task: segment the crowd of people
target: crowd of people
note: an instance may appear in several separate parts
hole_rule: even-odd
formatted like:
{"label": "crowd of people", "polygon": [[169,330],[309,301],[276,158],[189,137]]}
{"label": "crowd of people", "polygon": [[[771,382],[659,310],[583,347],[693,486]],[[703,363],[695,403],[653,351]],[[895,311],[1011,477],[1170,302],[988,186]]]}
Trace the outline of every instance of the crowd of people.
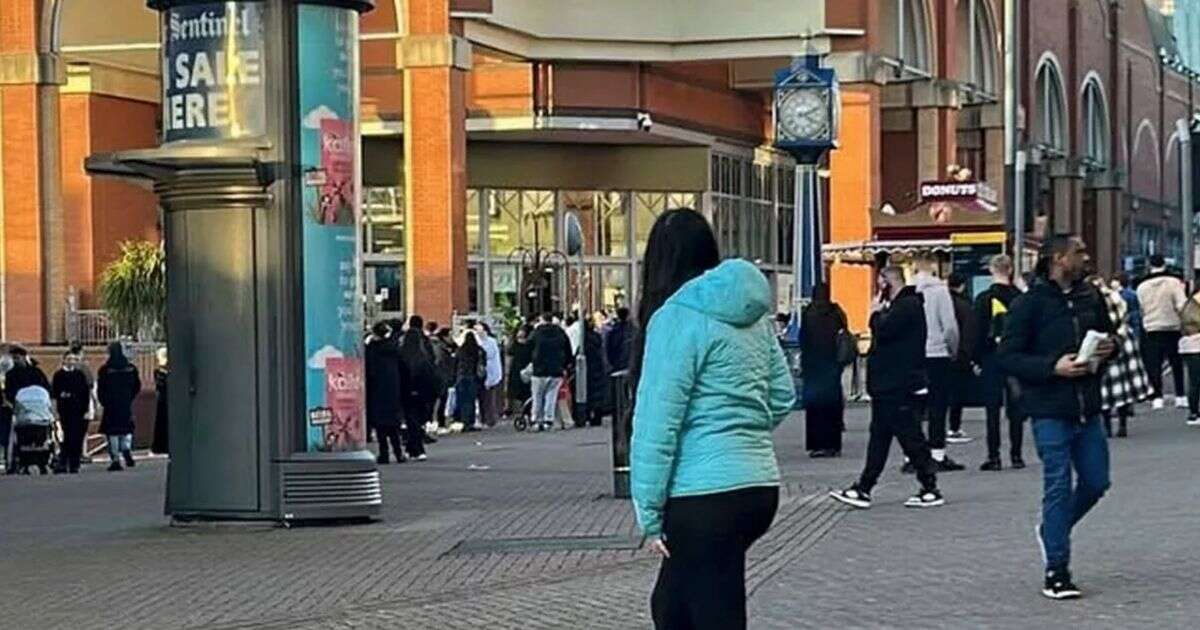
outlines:
{"label": "crowd of people", "polygon": [[[1008,466],[1024,469],[1023,440],[1027,423],[1043,466],[1042,511],[1033,536],[1044,558],[1041,594],[1057,601],[1081,596],[1071,574],[1071,533],[1110,487],[1108,439],[1128,437],[1135,404],[1150,399],[1154,410],[1168,406],[1162,365],[1173,369],[1175,406],[1189,408],[1188,425],[1200,425],[1200,285],[1189,296],[1184,279],[1169,272],[1161,256],[1150,257],[1150,272],[1134,284],[1125,273],[1106,279],[1095,274],[1084,243],[1075,235],[1047,237],[1033,273],[1014,278],[1012,260],[1002,254],[990,260],[991,285],[971,298],[966,278],[953,274],[942,281],[935,258],[920,258],[910,271],[894,264],[880,269],[870,321],[870,348],[865,357],[871,420],[863,470],[855,483],[829,496],[857,508],[870,508],[894,439],[907,457],[901,471],[915,473],[919,487],[903,504],[915,508],[935,508],[946,503],[938,477],[966,467],[950,457],[946,446],[971,442],[962,424],[964,408],[983,408],[986,421],[986,454],[981,471],[1003,471],[1001,416],[1008,418]],[[777,509],[780,476],[771,433],[791,412],[795,392],[791,371],[769,314],[770,292],[766,279],[749,262],[721,259],[709,226],[700,214],[684,209],[662,214],[651,231],[643,266],[638,318],[641,327],[631,364],[636,390],[631,451],[631,488],[638,524],[663,563],[650,601],[656,628],[746,628],[744,572],[747,550],[768,530]],[[845,401],[841,377],[858,352],[844,311],[831,300],[828,286],[819,286],[800,319],[802,387],[799,393],[806,418],[806,448],[814,459],[842,455]]]}
{"label": "crowd of people", "polygon": [[[379,463],[399,462],[427,460],[426,446],[447,433],[482,431],[517,418],[536,431],[601,425],[604,417],[612,413],[610,377],[628,369],[636,327],[630,322],[628,309],[617,308],[611,318],[604,310],[583,318],[543,313],[532,320],[515,322],[510,332],[496,333],[486,321],[466,320],[457,332],[414,314],[406,321],[392,320],[376,323],[366,339],[366,387],[368,431],[379,438]],[[579,369],[577,360],[583,358],[584,370]]]}
{"label": "crowd of people", "polygon": [[[29,473],[33,467],[46,475],[52,465],[57,473],[78,474],[84,460],[90,459],[83,451],[91,420],[100,417],[99,433],[104,436],[109,458],[108,470],[114,472],[137,465],[133,453],[134,403],[142,389],[141,377],[136,366],[129,360],[125,346],[117,341],[107,347],[107,359],[94,374],[86,362],[82,345],[74,344],[62,355],[59,369],[49,376],[23,346],[11,345],[0,352],[0,386],[4,390],[0,408],[0,453],[6,474]],[[159,352],[155,379],[160,391],[152,452],[165,454],[168,448],[165,385],[167,366],[165,352]],[[61,443],[56,454],[49,448],[55,420],[61,430]]]}
{"label": "crowd of people", "polygon": [[[1036,271],[1027,278],[1014,279],[1011,259],[1001,254],[990,260],[991,285],[970,300],[966,294],[966,278],[952,273],[945,282],[936,277],[936,259],[918,258],[912,280],[897,266],[883,268],[877,280],[880,289],[870,317],[871,347],[867,357],[867,390],[871,400],[870,436],[863,473],[853,485],[830,496],[855,508],[870,508],[873,488],[883,471],[894,436],[908,460],[901,470],[916,473],[920,488],[904,505],[920,508],[944,505],[937,475],[965,468],[945,454],[946,444],[971,442],[961,425],[963,407],[982,407],[985,413],[986,454],[981,471],[1003,471],[1001,413],[1008,419],[1009,465],[1024,469],[1023,438],[1028,420],[1043,468],[1043,515],[1035,533],[1045,560],[1044,596],[1067,600],[1081,595],[1070,574],[1070,535],[1073,528],[1101,498],[1110,485],[1107,438],[1127,438],[1136,403],[1150,399],[1155,410],[1168,406],[1163,374],[1164,362],[1172,368],[1176,407],[1188,408],[1188,426],[1200,426],[1200,286],[1189,297],[1185,280],[1169,271],[1162,256],[1150,256],[1149,272],[1134,284],[1124,272],[1107,279],[1093,273],[1085,245],[1075,236],[1055,236],[1043,246]],[[818,368],[816,380],[831,390],[805,399],[807,422],[833,428],[828,400],[842,403],[840,368],[823,339],[845,319],[820,289],[809,311],[825,317],[825,327],[808,327],[819,338],[804,342],[817,356],[807,358],[840,375],[831,380]],[[808,445],[820,457],[829,441]]]}

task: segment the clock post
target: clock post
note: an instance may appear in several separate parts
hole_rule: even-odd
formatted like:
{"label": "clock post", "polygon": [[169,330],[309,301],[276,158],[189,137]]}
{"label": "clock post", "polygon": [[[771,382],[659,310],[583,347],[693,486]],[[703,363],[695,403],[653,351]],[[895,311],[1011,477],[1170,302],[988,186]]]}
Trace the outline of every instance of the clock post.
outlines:
{"label": "clock post", "polygon": [[791,318],[783,341],[797,391],[797,405],[800,405],[801,373],[799,340],[802,308],[811,300],[814,286],[823,280],[821,213],[821,196],[819,192],[818,166],[828,151],[837,146],[840,114],[840,99],[835,70],[821,67],[821,56],[807,55],[795,59],[790,67],[776,73],[774,105],[775,146],[795,158],[795,195],[793,213],[793,280],[791,298]]}
{"label": "clock post", "polygon": [[796,161],[793,227],[793,283],[791,299],[792,317],[787,337],[790,341],[798,342],[800,310],[812,297],[813,287],[823,280],[821,217],[817,167],[829,150],[836,147],[839,129],[840,103],[838,84],[834,70],[821,67],[821,56],[807,55],[795,60],[790,68],[777,72],[774,99],[775,146],[791,155]]}

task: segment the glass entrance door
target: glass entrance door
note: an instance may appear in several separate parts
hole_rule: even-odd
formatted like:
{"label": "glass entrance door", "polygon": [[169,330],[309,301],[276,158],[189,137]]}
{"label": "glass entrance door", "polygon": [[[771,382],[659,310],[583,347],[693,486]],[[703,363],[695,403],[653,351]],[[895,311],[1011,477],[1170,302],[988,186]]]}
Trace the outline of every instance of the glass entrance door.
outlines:
{"label": "glass entrance door", "polygon": [[373,323],[383,320],[403,317],[405,305],[405,271],[403,262],[370,262],[365,265],[364,288],[368,303],[367,308],[368,320]]}

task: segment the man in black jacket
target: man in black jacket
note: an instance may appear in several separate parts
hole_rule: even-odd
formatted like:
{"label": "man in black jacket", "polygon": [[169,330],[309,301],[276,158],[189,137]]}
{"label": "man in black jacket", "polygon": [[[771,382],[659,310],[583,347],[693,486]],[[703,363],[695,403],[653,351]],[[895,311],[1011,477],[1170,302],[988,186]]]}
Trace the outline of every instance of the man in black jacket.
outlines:
{"label": "man in black jacket", "polygon": [[[1044,596],[1054,599],[1079,598],[1080,592],[1072,582],[1069,567],[1071,530],[1102,497],[1110,485],[1108,448],[1101,417],[1100,364],[1117,349],[1111,338],[1112,326],[1103,300],[1096,289],[1082,280],[1091,262],[1082,239],[1070,235],[1052,237],[1043,246],[1038,264],[1038,276],[1028,293],[1014,300],[998,351],[1001,367],[1018,379],[1021,389],[1019,405],[1032,420],[1034,437],[1044,468],[1042,523],[1036,530],[1045,563]],[[1089,330],[1108,335],[1096,347],[1090,362],[1076,355]],[[1072,489],[1072,468],[1078,481]]]}
{"label": "man in black jacket", "polygon": [[532,423],[539,431],[548,429],[552,427],[556,417],[558,393],[565,375],[574,358],[569,338],[561,327],[554,323],[551,315],[547,313],[541,316],[541,321],[532,335],[532,386],[533,398]]}
{"label": "man in black jacket", "polygon": [[976,329],[978,333],[974,363],[980,370],[981,396],[986,412],[987,459],[980,469],[984,471],[1000,471],[1003,467],[1000,457],[1001,436],[1000,425],[1000,407],[1004,406],[1009,426],[1010,452],[1012,467],[1018,469],[1026,467],[1022,454],[1024,418],[1017,406],[1004,374],[1000,368],[996,352],[1004,331],[1004,325],[1013,302],[1022,293],[1012,283],[1012,261],[1009,256],[1002,254],[993,257],[989,262],[993,284],[976,298],[974,309],[977,318]]}
{"label": "man in black jacket", "polygon": [[858,482],[845,490],[830,492],[831,498],[858,508],[870,508],[871,491],[885,467],[893,437],[898,440],[904,453],[914,464],[922,489],[906,501],[906,507],[923,508],[944,505],[944,499],[936,484],[936,466],[917,419],[918,395],[928,391],[927,378],[923,368],[926,346],[926,323],[922,296],[912,286],[906,286],[903,270],[892,265],[883,270],[878,279],[880,290],[870,321],[873,345],[868,357],[867,374],[868,392],[872,398],[870,434],[865,468]]}

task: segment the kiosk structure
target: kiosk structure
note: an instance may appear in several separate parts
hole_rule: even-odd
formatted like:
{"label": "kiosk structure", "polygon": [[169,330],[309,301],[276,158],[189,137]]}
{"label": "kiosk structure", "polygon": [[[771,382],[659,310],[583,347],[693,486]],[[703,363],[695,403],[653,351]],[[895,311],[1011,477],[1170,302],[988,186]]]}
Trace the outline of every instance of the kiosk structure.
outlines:
{"label": "kiosk structure", "polygon": [[299,520],[372,518],[381,511],[382,493],[374,457],[365,447],[363,336],[364,325],[357,223],[360,211],[358,14],[373,8],[373,0],[249,0],[243,1],[149,0],[148,6],[161,12],[163,137],[159,148],[91,156],[86,162],[89,173],[126,178],[152,187],[160,198],[168,271],[167,339],[172,368],[168,381],[170,456],[165,511],[177,520]]}

